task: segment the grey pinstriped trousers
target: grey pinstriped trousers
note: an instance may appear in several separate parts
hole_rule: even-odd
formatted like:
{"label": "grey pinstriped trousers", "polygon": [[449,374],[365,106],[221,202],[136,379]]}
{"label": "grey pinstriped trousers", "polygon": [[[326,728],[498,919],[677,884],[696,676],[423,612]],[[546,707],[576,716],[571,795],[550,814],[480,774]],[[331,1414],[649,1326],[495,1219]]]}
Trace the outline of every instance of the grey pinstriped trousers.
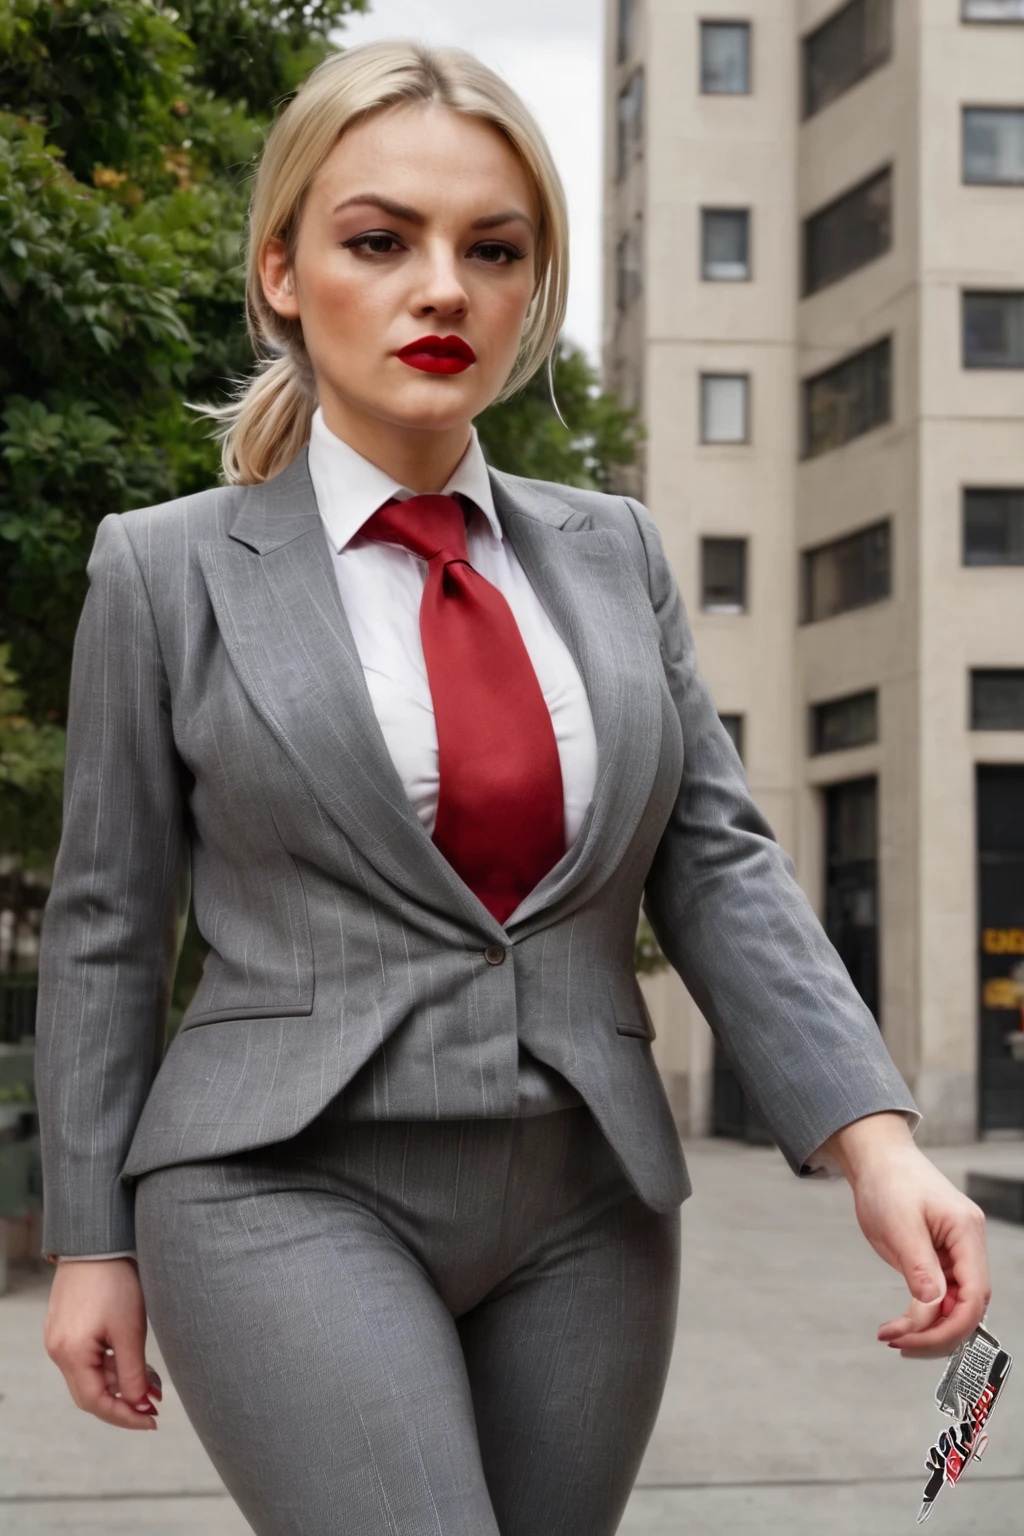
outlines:
{"label": "grey pinstriped trousers", "polygon": [[609,1536],[618,1526],[661,1402],[673,1342],[678,1298],[680,1210],[656,1214],[638,1198],[587,1108],[580,1106],[520,1119],[343,1122],[329,1108],[293,1139],[225,1158],[170,1166],[142,1175],[135,1190],[140,1275],[152,1329],[190,1420],[236,1503],[259,1536]]}

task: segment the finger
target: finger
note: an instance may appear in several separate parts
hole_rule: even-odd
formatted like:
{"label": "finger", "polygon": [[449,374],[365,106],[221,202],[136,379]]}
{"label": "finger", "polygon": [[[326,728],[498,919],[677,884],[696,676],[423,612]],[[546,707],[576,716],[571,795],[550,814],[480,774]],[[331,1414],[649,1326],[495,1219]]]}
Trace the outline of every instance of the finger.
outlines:
{"label": "finger", "polygon": [[908,1355],[926,1356],[950,1352],[970,1336],[981,1321],[987,1302],[981,1298],[972,1299],[961,1293],[947,1316],[941,1316],[929,1327],[911,1328],[888,1339],[888,1346]]}
{"label": "finger", "polygon": [[942,1314],[941,1310],[945,1303],[945,1298],[928,1303],[912,1301],[905,1312],[899,1317],[881,1325],[878,1331],[878,1338],[883,1341],[910,1333],[917,1333],[931,1326]]}
{"label": "finger", "polygon": [[911,1295],[912,1304],[908,1311],[914,1316],[913,1303],[939,1304],[946,1293],[947,1281],[929,1229],[922,1213],[902,1232],[898,1255],[898,1263]]}
{"label": "finger", "polygon": [[145,1342],[145,1321],[140,1325],[136,1319],[130,1319],[120,1322],[116,1329],[112,1329],[109,1343],[114,1351],[113,1359],[117,1375],[118,1389],[123,1400],[143,1413],[155,1412],[150,1396],[150,1388],[144,1354]]}
{"label": "finger", "polygon": [[114,1396],[107,1383],[103,1362],[102,1345],[97,1345],[75,1357],[58,1361],[73,1399],[77,1406],[116,1427],[135,1429],[156,1428],[155,1410],[151,1407],[148,1412],[139,1411],[121,1397]]}

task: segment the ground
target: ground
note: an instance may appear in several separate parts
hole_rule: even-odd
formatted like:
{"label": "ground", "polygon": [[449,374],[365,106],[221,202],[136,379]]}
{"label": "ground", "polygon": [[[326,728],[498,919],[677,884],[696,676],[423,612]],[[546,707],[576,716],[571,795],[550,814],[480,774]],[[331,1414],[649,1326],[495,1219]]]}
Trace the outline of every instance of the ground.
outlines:
{"label": "ground", "polygon": [[[795,1179],[776,1150],[698,1140],[685,1146],[696,1192],[683,1208],[683,1280],[677,1339],[668,1388],[619,1536],[862,1536],[905,1536],[915,1528],[928,1448],[945,1421],[932,1404],[942,1362],[910,1362],[875,1341],[877,1325],[904,1309],[904,1282],[875,1255],[859,1232],[845,1182]],[[41,1334],[50,1274],[14,1273],[11,1292],[0,1298],[0,1523],[5,1536],[244,1536],[250,1529],[230,1501],[184,1416],[152,1340],[149,1357],[164,1374],[165,1395],[157,1438],[114,1430],[77,1410],[42,1347]],[[1024,1495],[1024,1228],[989,1222],[994,1289],[988,1322],[1019,1361],[995,1414],[986,1458],[939,1498],[928,1526],[935,1536],[1012,1536],[1021,1530]],[[968,1168],[1024,1172],[1024,1144],[929,1150],[929,1154],[956,1183]]]}

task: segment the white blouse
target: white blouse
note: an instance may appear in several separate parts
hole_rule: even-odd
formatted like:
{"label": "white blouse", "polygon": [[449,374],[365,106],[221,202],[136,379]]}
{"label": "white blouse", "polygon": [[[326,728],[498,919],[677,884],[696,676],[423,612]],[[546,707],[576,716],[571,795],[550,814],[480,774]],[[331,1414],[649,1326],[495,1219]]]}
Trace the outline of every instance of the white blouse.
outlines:
{"label": "white blouse", "polygon": [[[309,469],[331,553],[337,584],[360,658],[376,716],[407,794],[428,832],[433,832],[438,796],[438,747],[436,726],[419,629],[419,608],[427,573],[427,562],[401,546],[376,542],[360,535],[358,530],[390,496],[403,500],[415,494],[328,430],[319,407],[313,417],[309,450]],[[468,556],[472,567],[502,592],[512,610],[550,712],[562,773],[566,848],[574,842],[591,801],[597,769],[596,739],[586,691],[572,656],[523,569],[496,516],[486,462],[474,426],[469,446],[443,488],[443,494],[462,493],[475,504],[467,525]]]}

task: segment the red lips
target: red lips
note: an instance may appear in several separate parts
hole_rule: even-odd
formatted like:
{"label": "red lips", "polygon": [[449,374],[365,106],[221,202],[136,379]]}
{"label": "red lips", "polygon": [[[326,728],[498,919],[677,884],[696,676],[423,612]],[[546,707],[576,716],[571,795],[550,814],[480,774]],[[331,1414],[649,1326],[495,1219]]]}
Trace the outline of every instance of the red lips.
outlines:
{"label": "red lips", "polygon": [[430,372],[454,374],[462,371],[476,360],[474,351],[461,337],[451,335],[444,338],[433,336],[425,336],[409,344],[398,352],[397,356],[411,366]]}

